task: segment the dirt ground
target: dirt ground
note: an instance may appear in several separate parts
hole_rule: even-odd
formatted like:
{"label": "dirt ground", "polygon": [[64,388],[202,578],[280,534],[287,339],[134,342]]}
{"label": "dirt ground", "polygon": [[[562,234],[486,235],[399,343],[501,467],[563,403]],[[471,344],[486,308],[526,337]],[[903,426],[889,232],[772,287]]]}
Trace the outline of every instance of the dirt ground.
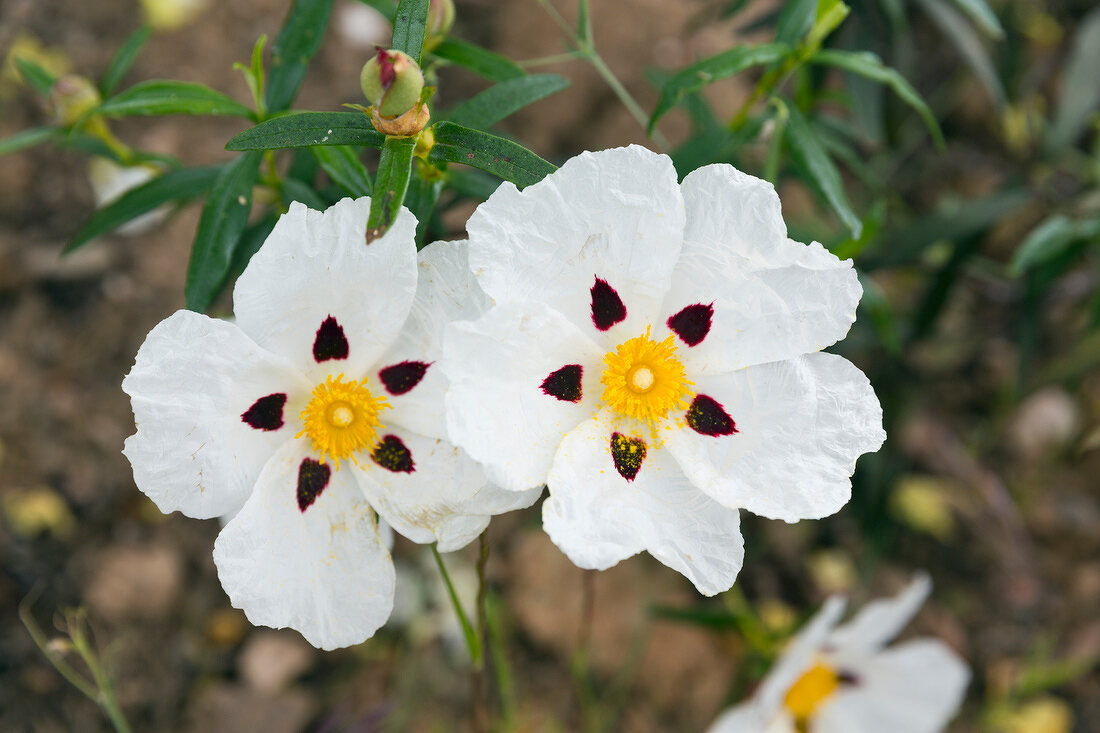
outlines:
{"label": "dirt ground", "polygon": [[[465,726],[469,689],[461,645],[422,549],[398,539],[399,579],[405,610],[376,637],[360,647],[329,653],[316,651],[291,632],[250,627],[220,589],[210,554],[219,523],[162,515],[136,489],[120,447],[134,428],[128,400],[118,387],[148,329],[183,304],[183,278],[200,210],[192,204],[154,232],[132,237],[108,236],[64,260],[57,253],[93,208],[84,157],[43,147],[0,160],[0,499],[38,493],[63,499],[59,516],[46,531],[26,532],[6,514],[0,528],[0,731],[108,731],[98,708],[65,682],[38,652],[16,615],[17,604],[34,592],[33,617],[52,631],[58,608],[85,606],[99,643],[107,649],[121,702],[137,731],[459,731]],[[914,568],[928,567],[937,583],[933,598],[908,633],[938,635],[970,660],[976,675],[955,732],[980,731],[984,704],[1036,663],[1100,658],[1100,451],[1081,449],[1081,435],[1100,413],[1100,378],[1093,374],[1075,393],[1055,386],[1008,404],[997,390],[1014,355],[997,324],[1004,316],[994,293],[977,289],[953,299],[944,331],[911,356],[907,378],[921,387],[908,392],[887,444],[909,472],[878,481],[929,480],[957,487],[949,530],[939,537],[889,526],[880,537],[866,537],[856,507],[822,522],[788,525],[745,516],[746,565],[739,587],[763,608],[811,610],[832,590],[856,585],[855,601],[897,590]],[[685,607],[699,602],[688,582],[645,556],[595,576],[592,664],[606,709],[618,712],[616,731],[700,731],[726,703],[746,652],[736,634],[660,619],[648,612],[655,603]],[[569,667],[580,623],[583,577],[539,530],[537,509],[493,520],[489,571],[501,609],[521,731],[576,730],[578,713]],[[194,26],[155,36],[126,81],[164,77],[203,82],[244,101],[248,90],[231,63],[246,60],[258,35],[274,36],[289,3],[285,0],[217,1]],[[646,107],[655,99],[640,72],[653,65],[673,68],[728,43],[729,25],[697,26],[703,2],[632,1],[594,4],[598,46]],[[645,139],[590,68],[573,64],[547,68],[570,76],[572,88],[517,115],[505,128],[548,159]],[[0,51],[23,29],[68,52],[77,71],[96,74],[138,21],[136,0],[5,0],[0,7]],[[461,0],[456,34],[520,59],[558,53],[563,47],[534,1]],[[223,144],[245,124],[231,119],[167,117],[120,121],[114,128],[123,140],[197,164],[227,159]],[[359,99],[358,70],[366,56],[332,26],[295,107],[326,110]],[[1094,671],[1056,688],[1077,716],[1077,732],[1100,730],[1100,680]],[[26,91],[0,100],[0,137],[41,122],[46,113]],[[439,87],[443,103],[479,90],[484,83],[463,72],[446,72]],[[733,110],[745,91],[732,83],[712,90],[718,109]],[[875,356],[858,343],[849,355],[875,377]],[[685,120],[672,115],[663,130],[675,140],[686,134]],[[871,544],[890,547],[869,562],[861,561]],[[468,576],[472,554],[449,557]],[[462,218],[447,219],[461,236]],[[1060,330],[1054,310],[1050,338]]]}

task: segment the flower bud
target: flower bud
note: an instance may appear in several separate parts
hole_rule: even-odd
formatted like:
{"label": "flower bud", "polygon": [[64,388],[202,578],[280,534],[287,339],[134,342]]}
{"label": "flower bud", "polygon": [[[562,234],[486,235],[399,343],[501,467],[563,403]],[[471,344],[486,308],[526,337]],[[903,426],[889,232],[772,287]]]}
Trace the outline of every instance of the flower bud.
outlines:
{"label": "flower bud", "polygon": [[424,51],[431,51],[445,39],[454,24],[455,16],[455,8],[453,0],[430,0],[427,21],[426,36],[424,44]]}
{"label": "flower bud", "polygon": [[378,114],[386,118],[398,117],[412,108],[418,103],[424,86],[424,78],[417,64],[407,55],[399,51],[379,49],[377,55],[365,64],[361,72],[361,87],[367,99],[376,106]]}
{"label": "flower bud", "polygon": [[156,30],[169,31],[180,29],[192,23],[209,5],[209,0],[141,0],[146,22]]}
{"label": "flower bud", "polygon": [[71,74],[63,76],[56,80],[51,90],[50,97],[56,119],[62,125],[71,126],[81,119],[90,111],[101,103],[101,97],[95,84],[89,78]]}

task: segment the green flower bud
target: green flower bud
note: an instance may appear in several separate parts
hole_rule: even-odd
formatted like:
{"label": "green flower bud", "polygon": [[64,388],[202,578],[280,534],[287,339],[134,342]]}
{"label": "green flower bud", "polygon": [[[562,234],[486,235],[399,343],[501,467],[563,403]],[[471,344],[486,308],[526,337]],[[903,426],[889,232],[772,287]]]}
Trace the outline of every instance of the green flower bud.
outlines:
{"label": "green flower bud", "polygon": [[89,78],[72,74],[63,76],[56,80],[51,90],[50,97],[56,118],[61,125],[70,126],[74,124],[88,112],[98,106],[102,100],[95,84]]}
{"label": "green flower bud", "polygon": [[379,115],[390,118],[399,116],[411,109],[418,103],[424,86],[424,78],[418,65],[404,52],[379,48],[377,55],[365,64],[361,72],[361,87],[366,98],[376,106]]}
{"label": "green flower bud", "polygon": [[427,21],[426,36],[424,44],[424,51],[431,51],[445,39],[454,24],[455,16],[455,8],[453,0],[430,0]]}

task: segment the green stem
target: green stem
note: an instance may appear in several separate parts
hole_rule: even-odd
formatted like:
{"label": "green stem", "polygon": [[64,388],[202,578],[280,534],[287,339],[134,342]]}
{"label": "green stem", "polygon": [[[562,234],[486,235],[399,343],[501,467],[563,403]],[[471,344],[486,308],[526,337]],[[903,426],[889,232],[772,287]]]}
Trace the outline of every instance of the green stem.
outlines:
{"label": "green stem", "polygon": [[534,67],[554,64],[567,62],[585,58],[581,52],[575,50],[568,52],[518,61],[516,63],[522,67]]}
{"label": "green stem", "polygon": [[118,702],[112,681],[109,675],[101,664],[84,632],[83,620],[78,612],[67,614],[67,623],[74,648],[89,668],[99,692],[98,701],[118,733],[130,733],[131,730]]}
{"label": "green stem", "polygon": [[593,690],[589,670],[590,644],[595,606],[595,571],[584,569],[582,577],[581,606],[576,647],[572,660],[571,669],[580,711],[582,729],[588,733],[597,733],[602,729],[599,712],[596,708],[596,697]]}
{"label": "green stem", "polygon": [[452,604],[460,623],[471,659],[475,666],[481,665],[482,653],[481,646],[477,635],[469,620],[468,616],[463,608],[446,567],[436,545],[432,543],[431,548],[445,585]]}

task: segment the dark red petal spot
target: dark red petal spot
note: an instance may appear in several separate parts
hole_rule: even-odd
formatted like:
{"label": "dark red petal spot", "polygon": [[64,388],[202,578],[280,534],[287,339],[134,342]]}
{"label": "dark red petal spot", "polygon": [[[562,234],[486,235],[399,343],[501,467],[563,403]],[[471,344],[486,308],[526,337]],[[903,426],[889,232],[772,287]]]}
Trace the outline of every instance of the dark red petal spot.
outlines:
{"label": "dark red petal spot", "polygon": [[701,434],[715,437],[734,434],[738,432],[734,421],[719,402],[706,395],[700,394],[695,397],[686,414],[686,419],[689,426],[697,432]]}
{"label": "dark red petal spot", "polygon": [[395,58],[382,47],[377,47],[379,65],[380,69],[379,77],[384,90],[388,90],[394,82],[396,75],[393,58]]}
{"label": "dark red petal spot", "polygon": [[299,508],[303,512],[315,501],[328,484],[331,474],[331,469],[327,464],[313,460],[309,458],[304,458],[301,463],[299,468],[297,486],[297,500]]}
{"label": "dark red petal spot", "polygon": [[639,438],[625,436],[615,431],[611,437],[610,446],[612,458],[616,469],[627,481],[633,481],[640,470],[646,455],[646,446],[643,440]]}
{"label": "dark red petal spot", "polygon": [[256,430],[272,431],[283,427],[283,410],[288,396],[283,393],[273,393],[255,401],[250,408],[241,415],[241,420]]}
{"label": "dark red petal spot", "polygon": [[544,393],[563,401],[579,402],[582,396],[582,377],[583,369],[581,365],[573,364],[564,366],[553,372],[542,382],[541,388]]}
{"label": "dark red petal spot", "polygon": [[590,291],[591,295],[591,302],[592,320],[598,330],[605,331],[626,318],[626,308],[617,291],[605,281],[597,277],[593,286]]}
{"label": "dark red petal spot", "polygon": [[379,376],[386,390],[393,395],[402,395],[413,389],[423,378],[431,363],[419,361],[404,361],[384,368],[379,371]]}
{"label": "dark red petal spot", "polygon": [[313,354],[316,361],[321,362],[332,359],[344,359],[348,357],[349,345],[342,326],[330,315],[322,323],[317,331],[313,347]]}
{"label": "dark red petal spot", "polygon": [[372,460],[380,466],[392,472],[412,473],[416,468],[410,451],[401,439],[394,435],[385,435],[371,454]]}
{"label": "dark red petal spot", "polygon": [[713,304],[693,304],[684,308],[667,320],[668,327],[678,335],[681,340],[692,348],[702,342],[709,332],[714,311]]}

